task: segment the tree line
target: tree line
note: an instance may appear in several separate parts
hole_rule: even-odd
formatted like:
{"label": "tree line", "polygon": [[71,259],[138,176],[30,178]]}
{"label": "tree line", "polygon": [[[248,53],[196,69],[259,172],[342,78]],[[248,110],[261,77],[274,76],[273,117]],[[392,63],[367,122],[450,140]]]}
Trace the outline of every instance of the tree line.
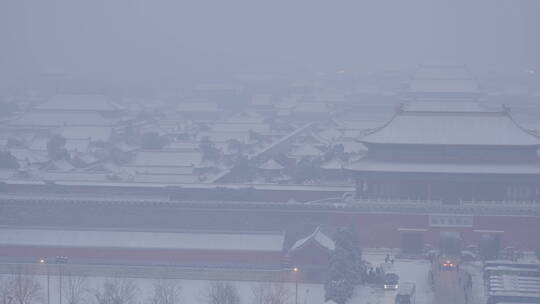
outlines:
{"label": "tree line", "polygon": [[[104,279],[98,286],[92,287],[88,276],[67,273],[61,277],[63,287],[61,294],[63,304],[183,304],[188,302],[184,300],[181,280],[160,278],[152,280],[151,292],[145,297],[134,279],[118,276]],[[208,304],[242,304],[244,300],[251,304],[288,304],[294,294],[287,284],[281,282],[262,282],[254,283],[251,287],[251,295],[247,299],[242,299],[236,285],[232,282],[218,281],[210,281],[200,291],[197,303]],[[28,271],[23,266],[18,266],[11,271],[11,273],[0,276],[0,301],[4,304],[28,304],[47,303],[47,286],[41,283],[39,275]],[[52,293],[58,291],[48,290]]]}

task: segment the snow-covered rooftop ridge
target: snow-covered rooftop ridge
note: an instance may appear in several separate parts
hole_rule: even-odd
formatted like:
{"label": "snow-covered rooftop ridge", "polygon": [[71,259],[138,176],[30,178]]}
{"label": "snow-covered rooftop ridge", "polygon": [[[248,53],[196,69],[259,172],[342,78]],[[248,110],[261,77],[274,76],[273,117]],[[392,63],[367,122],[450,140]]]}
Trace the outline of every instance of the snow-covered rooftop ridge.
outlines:
{"label": "snow-covered rooftop ridge", "polygon": [[310,156],[314,157],[323,156],[324,154],[323,152],[314,146],[310,144],[304,144],[298,147],[297,147],[287,154],[291,156]]}
{"label": "snow-covered rooftop ridge", "polygon": [[344,163],[340,160],[336,158],[334,158],[329,161],[323,163],[321,166],[322,169],[335,170],[339,170],[343,169],[343,165]]}
{"label": "snow-covered rooftop ridge", "polygon": [[135,248],[156,248],[186,250],[223,250],[246,251],[268,251],[279,252],[283,251],[284,233],[253,233],[201,232],[167,232],[123,231],[74,230],[28,229],[2,228],[0,235],[0,245],[23,246],[27,245],[38,246],[92,247]]}
{"label": "snow-covered rooftop ridge", "polygon": [[477,145],[500,146],[531,146],[540,145],[540,138],[518,124],[509,113],[509,109],[504,107],[500,111],[483,110],[477,105],[466,103],[436,102],[432,104],[426,102],[417,104],[413,102],[400,108],[390,121],[361,138],[361,142],[379,144],[420,144],[443,145]]}
{"label": "snow-covered rooftop ridge", "polygon": [[284,167],[276,161],[274,159],[270,159],[259,166],[259,169],[266,170],[280,170],[284,169]]}
{"label": "snow-covered rooftop ridge", "polygon": [[479,103],[475,102],[465,101],[454,101],[450,102],[440,101],[416,101],[405,104],[401,107],[401,110],[407,112],[501,112],[501,110],[496,111],[492,110],[482,107]]}
{"label": "snow-covered rooftop ridge", "polygon": [[313,233],[306,237],[296,241],[289,251],[292,252],[298,250],[306,245],[311,242],[315,242],[318,245],[329,250],[335,250],[335,244],[333,240],[321,231],[320,227],[317,227]]}

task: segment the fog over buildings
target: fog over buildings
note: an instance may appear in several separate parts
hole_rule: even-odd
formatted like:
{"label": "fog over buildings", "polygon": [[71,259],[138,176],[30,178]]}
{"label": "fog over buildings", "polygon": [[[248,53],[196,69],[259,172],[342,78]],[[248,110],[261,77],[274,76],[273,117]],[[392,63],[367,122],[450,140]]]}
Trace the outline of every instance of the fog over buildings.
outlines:
{"label": "fog over buildings", "polygon": [[540,115],[540,2],[535,0],[284,1],[62,0],[0,0],[0,300],[2,304],[81,303],[109,304],[246,303],[268,304],[329,303],[461,304],[540,303]]}
{"label": "fog over buildings", "polygon": [[417,0],[403,2],[397,1],[345,1],[338,3],[323,1],[275,1],[264,3],[237,0],[224,2],[210,1],[72,1],[54,0],[45,2],[4,0],[1,4],[2,78],[13,79],[14,74],[25,80],[46,73],[62,72],[76,78],[113,81],[120,84],[133,83],[157,86],[172,79],[209,78],[208,74],[226,76],[265,64],[285,65],[290,70],[330,71],[340,69],[360,71],[372,71],[383,68],[404,68],[413,66],[427,57],[446,57],[484,71],[514,72],[529,68],[538,69],[538,2],[533,0],[513,1],[439,1]]}

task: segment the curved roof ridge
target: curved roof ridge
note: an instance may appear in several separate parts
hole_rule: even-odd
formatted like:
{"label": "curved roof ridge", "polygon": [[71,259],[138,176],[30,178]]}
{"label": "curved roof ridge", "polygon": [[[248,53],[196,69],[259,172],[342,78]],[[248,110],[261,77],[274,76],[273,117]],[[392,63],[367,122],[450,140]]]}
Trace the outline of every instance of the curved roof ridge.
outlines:
{"label": "curved roof ridge", "polygon": [[475,108],[456,106],[445,104],[440,106],[435,104],[433,106],[424,104],[416,105],[411,104],[412,112],[408,113],[402,104],[391,119],[381,126],[366,132],[364,136],[360,137],[357,141],[366,144],[408,144],[417,145],[421,144],[444,145],[508,146],[540,146],[540,136],[536,135],[533,131],[522,126],[511,116],[509,108],[503,105],[502,110],[482,112]]}
{"label": "curved roof ridge", "polygon": [[[362,135],[362,138],[366,136],[368,136],[381,130],[385,128],[393,122],[395,118],[403,112],[404,103],[402,103],[398,105],[395,112],[389,120],[385,123],[379,127],[372,129],[370,129],[367,133]],[[359,143],[360,142],[363,142],[360,137]]]}
{"label": "curved roof ridge", "polygon": [[518,122],[515,119],[512,115],[511,112],[510,107],[507,106],[503,104],[503,107],[505,115],[511,120],[513,124],[524,132],[536,138],[540,139],[540,135],[539,137],[534,131],[523,126]]}
{"label": "curved roof ridge", "polygon": [[[315,242],[319,246],[329,250],[333,250],[334,248],[333,240],[321,231],[321,226],[317,226],[313,232],[306,237],[302,238],[298,240],[293,244],[289,250],[289,252],[293,252],[298,250],[302,248],[307,245],[311,241]],[[322,236],[322,240],[320,237],[317,236]],[[332,244],[328,243],[331,242]]]}

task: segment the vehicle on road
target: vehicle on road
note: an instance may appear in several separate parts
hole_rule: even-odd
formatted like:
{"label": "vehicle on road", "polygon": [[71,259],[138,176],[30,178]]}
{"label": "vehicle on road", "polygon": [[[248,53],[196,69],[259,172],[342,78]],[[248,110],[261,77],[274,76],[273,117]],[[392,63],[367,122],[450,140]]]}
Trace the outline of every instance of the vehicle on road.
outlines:
{"label": "vehicle on road", "polygon": [[384,282],[383,286],[384,290],[394,290],[398,289],[398,285],[399,277],[397,274],[393,273],[386,273],[384,277]]}
{"label": "vehicle on road", "polygon": [[457,270],[458,265],[456,261],[452,259],[448,258],[444,258],[441,262],[441,266],[442,270]]}
{"label": "vehicle on road", "polygon": [[404,282],[399,285],[397,293],[395,297],[395,304],[415,304],[416,296],[416,286],[414,283],[410,282]]}

